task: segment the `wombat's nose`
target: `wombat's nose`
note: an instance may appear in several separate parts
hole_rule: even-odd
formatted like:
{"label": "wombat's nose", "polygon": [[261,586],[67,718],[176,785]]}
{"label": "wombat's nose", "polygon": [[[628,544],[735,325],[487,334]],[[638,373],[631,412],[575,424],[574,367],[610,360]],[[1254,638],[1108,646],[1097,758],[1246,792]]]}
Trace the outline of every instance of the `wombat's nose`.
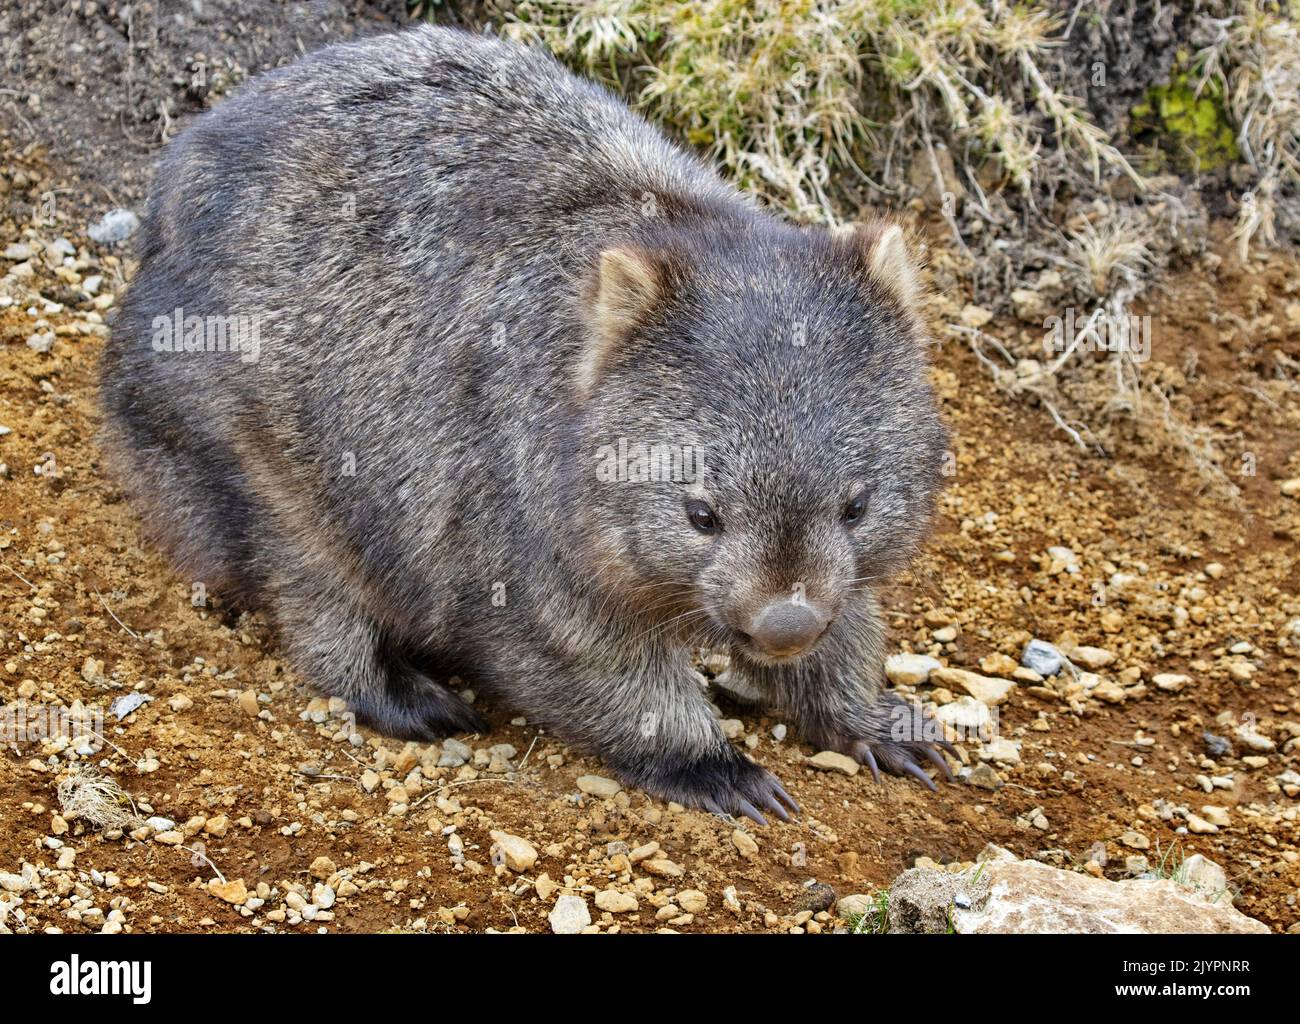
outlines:
{"label": "wombat's nose", "polygon": [[749,632],[755,647],[765,654],[775,657],[785,657],[799,654],[809,649],[823,633],[827,625],[827,617],[809,602],[781,599],[768,605],[754,617]]}

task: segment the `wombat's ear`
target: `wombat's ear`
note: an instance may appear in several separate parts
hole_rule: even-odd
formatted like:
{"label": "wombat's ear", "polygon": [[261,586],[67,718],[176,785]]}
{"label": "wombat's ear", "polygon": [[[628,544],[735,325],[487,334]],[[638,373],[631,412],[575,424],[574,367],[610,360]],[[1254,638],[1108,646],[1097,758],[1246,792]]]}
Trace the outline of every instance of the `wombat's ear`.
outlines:
{"label": "wombat's ear", "polygon": [[914,309],[920,302],[921,288],[916,266],[908,250],[903,231],[899,225],[886,222],[877,222],[854,229],[854,239],[866,261],[868,274],[872,280],[895,296],[908,309]]}
{"label": "wombat's ear", "polygon": [[628,337],[667,296],[669,285],[668,262],[659,254],[642,248],[620,246],[603,250],[584,297],[584,317],[587,329],[587,335],[576,373],[576,384],[581,397],[586,398],[594,391],[613,355]]}

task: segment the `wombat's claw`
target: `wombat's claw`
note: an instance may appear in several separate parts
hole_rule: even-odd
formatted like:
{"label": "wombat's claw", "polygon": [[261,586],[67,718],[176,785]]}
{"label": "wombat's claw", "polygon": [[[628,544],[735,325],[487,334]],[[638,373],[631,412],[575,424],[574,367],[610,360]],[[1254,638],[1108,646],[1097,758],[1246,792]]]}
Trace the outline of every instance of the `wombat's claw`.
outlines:
{"label": "wombat's claw", "polygon": [[773,775],[772,783],[778,796],[787,803],[796,814],[802,813],[802,809],[795,799],[788,793],[780,782]]}
{"label": "wombat's claw", "polygon": [[[783,821],[790,821],[790,815],[782,801],[796,813],[801,813],[800,807],[774,776],[764,770],[764,777],[748,786],[747,790],[763,809],[773,814]],[[735,810],[759,824],[768,825],[767,820],[761,812],[750,800],[741,795],[737,800]]]}
{"label": "wombat's claw", "polygon": [[936,746],[955,753],[954,748],[947,741],[923,742],[918,741],[901,743],[892,741],[875,742],[868,740],[857,740],[849,746],[848,754],[868,766],[876,783],[880,782],[880,768],[895,775],[909,775],[932,791],[938,791],[934,781],[924,770],[919,761],[922,756],[939,767],[948,782],[954,781],[951,770]]}
{"label": "wombat's claw", "polygon": [[932,779],[920,766],[913,762],[906,762],[902,767],[905,772],[913,776],[932,792],[937,792],[937,787]]}
{"label": "wombat's claw", "polygon": [[[946,760],[932,745],[921,745],[922,752],[938,767],[948,782],[955,782],[954,777]],[[945,741],[940,741],[945,747],[950,752],[956,757],[955,749]]]}
{"label": "wombat's claw", "polygon": [[873,777],[873,781],[877,784],[881,782],[879,767],[869,745],[865,743],[861,743],[855,746],[852,755],[860,762],[864,762],[868,765]]}
{"label": "wombat's claw", "polygon": [[759,824],[766,826],[768,823],[765,817],[747,800],[740,799],[738,809],[742,814]]}

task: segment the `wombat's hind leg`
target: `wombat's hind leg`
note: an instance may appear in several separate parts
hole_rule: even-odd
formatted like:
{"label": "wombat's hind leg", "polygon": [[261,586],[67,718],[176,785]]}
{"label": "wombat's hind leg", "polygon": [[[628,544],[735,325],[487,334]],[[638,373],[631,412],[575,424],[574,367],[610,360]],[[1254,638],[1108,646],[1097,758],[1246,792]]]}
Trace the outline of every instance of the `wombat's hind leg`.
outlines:
{"label": "wombat's hind leg", "polygon": [[489,729],[488,723],[457,695],[419,671],[402,655],[381,649],[380,658],[384,682],[378,691],[367,690],[346,698],[360,720],[380,732],[399,738],[426,741],[457,733],[486,733]]}
{"label": "wombat's hind leg", "polygon": [[134,498],[146,534],[169,554],[191,587],[202,585],[205,595],[218,599],[226,610],[259,608],[263,581],[256,555],[258,534],[264,518],[247,487],[240,465],[204,427],[189,425],[173,404],[162,398],[144,406],[133,404],[120,395],[110,395],[109,415],[100,436],[125,491]]}
{"label": "wombat's hind leg", "polygon": [[275,605],[276,618],[294,664],[311,686],[346,701],[359,722],[396,738],[427,741],[450,734],[488,732],[487,722],[459,697],[416,669],[406,655],[391,642],[367,614],[338,589],[303,587],[300,583],[284,587]]}

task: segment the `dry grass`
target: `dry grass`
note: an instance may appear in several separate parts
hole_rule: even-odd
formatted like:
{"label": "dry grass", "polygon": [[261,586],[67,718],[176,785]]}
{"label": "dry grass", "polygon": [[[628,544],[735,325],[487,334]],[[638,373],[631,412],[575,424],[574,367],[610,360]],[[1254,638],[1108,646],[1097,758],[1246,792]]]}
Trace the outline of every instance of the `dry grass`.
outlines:
{"label": "dry grass", "polygon": [[1235,234],[1243,261],[1256,234],[1271,245],[1275,240],[1279,202],[1290,203],[1292,216],[1300,218],[1300,56],[1300,28],[1294,20],[1300,12],[1300,5],[1292,5],[1291,18],[1282,17],[1276,4],[1247,2],[1233,3],[1229,14],[1217,18],[1208,13],[1199,18],[1199,29],[1210,41],[1196,53],[1202,69],[1201,84],[1216,81],[1222,86],[1227,108],[1237,129],[1238,146],[1257,177],[1254,187],[1243,195]]}
{"label": "dry grass", "polygon": [[1131,294],[1140,287],[1141,280],[1151,265],[1152,255],[1146,241],[1143,221],[1131,208],[1109,206],[1097,219],[1088,218],[1068,229],[1061,245],[1061,262],[1066,271],[1074,273],[1096,298],[1105,299],[1116,289]]}
{"label": "dry grass", "polygon": [[114,779],[93,766],[84,765],[58,783],[56,792],[64,819],[70,820],[82,819],[99,828],[122,828],[137,822],[140,817],[131,798]]}
{"label": "dry grass", "polygon": [[[908,0],[701,0],[693,3],[662,0],[523,0],[504,27],[513,36],[543,45],[631,95],[649,116],[677,127],[689,141],[708,150],[737,176],[739,184],[806,219],[835,223],[839,218],[830,186],[837,172],[869,177],[862,166],[867,152],[886,154],[877,171],[885,182],[898,176],[888,154],[902,154],[908,139],[929,138],[939,123],[974,156],[995,158],[1012,186],[1029,195],[1054,165],[1045,159],[1040,119],[1024,117],[1026,101],[1052,125],[1056,149],[1098,181],[1103,164],[1140,180],[1128,161],[1072,99],[1055,88],[1045,62],[1060,26],[1044,9],[964,0],[925,3]],[[863,93],[872,94],[871,107],[890,121],[873,121]]]}

